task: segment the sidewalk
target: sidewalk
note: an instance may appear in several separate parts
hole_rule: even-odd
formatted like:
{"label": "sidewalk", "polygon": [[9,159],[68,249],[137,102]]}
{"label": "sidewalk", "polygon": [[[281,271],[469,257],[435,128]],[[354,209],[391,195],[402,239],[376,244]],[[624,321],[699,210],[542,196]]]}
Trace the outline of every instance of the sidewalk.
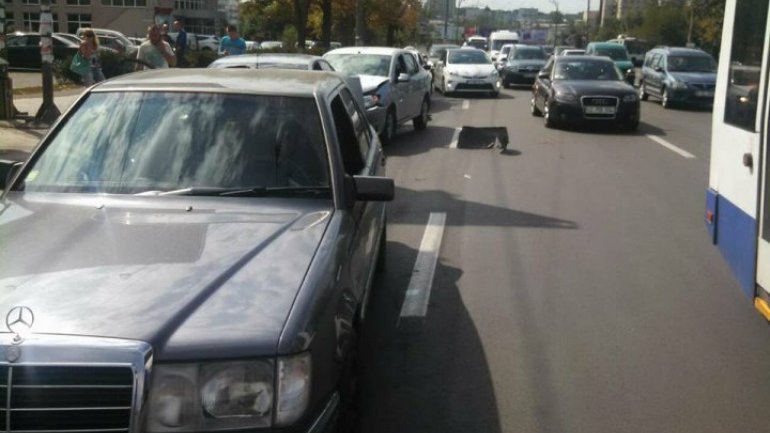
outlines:
{"label": "sidewalk", "polygon": [[[16,160],[25,159],[47,132],[46,128],[35,127],[26,123],[23,119],[0,121],[0,159],[11,159]],[[34,117],[42,103],[42,95],[32,95],[28,96],[14,96],[14,105],[20,112],[25,113],[29,116]],[[54,101],[59,110],[63,113],[78,99],[83,89],[55,93]]]}

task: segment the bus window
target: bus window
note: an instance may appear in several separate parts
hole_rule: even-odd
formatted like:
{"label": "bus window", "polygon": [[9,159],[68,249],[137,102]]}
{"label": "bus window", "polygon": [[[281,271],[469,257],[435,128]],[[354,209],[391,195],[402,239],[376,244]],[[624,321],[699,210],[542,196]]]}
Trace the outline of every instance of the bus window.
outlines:
{"label": "bus window", "polygon": [[763,58],[764,38],[768,12],[768,0],[736,0],[736,13],[733,27],[733,37],[730,55],[730,67],[724,117],[726,123],[751,131],[755,131],[761,63]]}

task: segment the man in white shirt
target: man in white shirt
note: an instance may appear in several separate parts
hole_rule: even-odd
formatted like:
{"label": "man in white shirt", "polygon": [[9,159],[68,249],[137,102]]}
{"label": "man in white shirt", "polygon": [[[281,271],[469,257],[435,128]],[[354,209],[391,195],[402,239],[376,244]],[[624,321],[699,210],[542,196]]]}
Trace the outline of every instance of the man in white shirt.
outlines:
{"label": "man in white shirt", "polygon": [[148,28],[148,40],[141,44],[138,50],[137,57],[137,70],[141,70],[147,68],[156,69],[173,67],[176,63],[176,58],[170,45],[162,39],[160,27],[156,25],[153,25]]}

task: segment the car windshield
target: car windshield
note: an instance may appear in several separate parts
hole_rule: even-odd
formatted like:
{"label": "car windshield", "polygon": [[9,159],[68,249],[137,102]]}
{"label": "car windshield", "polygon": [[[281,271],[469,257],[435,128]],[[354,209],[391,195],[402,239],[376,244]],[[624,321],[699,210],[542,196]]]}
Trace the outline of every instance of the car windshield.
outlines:
{"label": "car windshield", "polygon": [[625,48],[619,45],[616,47],[597,47],[594,51],[595,55],[608,57],[615,61],[620,60],[628,60],[628,54]]}
{"label": "car windshield", "polygon": [[486,49],[488,45],[486,39],[470,39],[467,41],[467,45],[478,49]]}
{"label": "car windshield", "polygon": [[543,50],[538,48],[526,48],[522,49],[520,48],[515,51],[514,59],[519,60],[545,60],[546,58],[545,54]]}
{"label": "car windshield", "polygon": [[438,44],[437,45],[433,45],[430,49],[429,56],[433,58],[438,58],[441,52],[450,49],[460,48],[460,47],[456,45]]}
{"label": "car windshield", "polygon": [[329,54],[324,57],[332,66],[335,70],[344,72],[353,75],[364,75],[383,76],[385,77],[389,75],[391,60],[391,56],[387,55],[369,54],[354,54]]}
{"label": "car windshield", "polygon": [[448,59],[447,63],[452,64],[489,64],[490,62],[485,53],[482,51],[474,49],[460,49],[456,50],[448,51]]}
{"label": "car windshield", "polygon": [[709,56],[698,55],[694,56],[668,56],[668,70],[671,72],[716,72],[716,63],[714,59]]}
{"label": "car windshield", "polygon": [[315,101],[311,98],[206,93],[132,92],[91,93],[70,116],[26,174],[24,189],[31,192],[62,192],[119,194],[160,193],[188,188],[245,188],[328,187],[329,180],[324,138]]}
{"label": "car windshield", "polygon": [[581,59],[579,60],[560,61],[555,63],[554,80],[589,80],[612,81],[622,80],[622,77],[613,62],[598,60],[587,60]]}

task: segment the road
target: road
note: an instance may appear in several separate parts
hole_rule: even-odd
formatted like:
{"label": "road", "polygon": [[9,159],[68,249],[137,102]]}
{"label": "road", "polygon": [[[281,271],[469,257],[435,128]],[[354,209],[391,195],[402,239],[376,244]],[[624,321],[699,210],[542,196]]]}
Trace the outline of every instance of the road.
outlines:
{"label": "road", "polygon": [[[663,109],[656,102],[642,102],[642,123],[638,133],[550,130],[529,113],[529,91],[506,90],[498,99],[434,97],[433,121],[424,133],[405,125],[393,145],[386,147],[388,175],[395,178],[398,196],[388,209],[388,268],[376,282],[364,334],[363,420],[365,433],[516,432],[659,433],[768,431],[770,391],[770,329],[743,295],[717,250],[710,244],[703,222],[705,190],[708,176],[711,112]],[[412,276],[431,270],[416,265],[430,214],[446,214],[446,225],[437,231],[441,241],[426,314],[419,326],[405,326],[400,314]],[[463,126],[505,126],[510,134],[509,150],[451,148],[455,128]]]}

